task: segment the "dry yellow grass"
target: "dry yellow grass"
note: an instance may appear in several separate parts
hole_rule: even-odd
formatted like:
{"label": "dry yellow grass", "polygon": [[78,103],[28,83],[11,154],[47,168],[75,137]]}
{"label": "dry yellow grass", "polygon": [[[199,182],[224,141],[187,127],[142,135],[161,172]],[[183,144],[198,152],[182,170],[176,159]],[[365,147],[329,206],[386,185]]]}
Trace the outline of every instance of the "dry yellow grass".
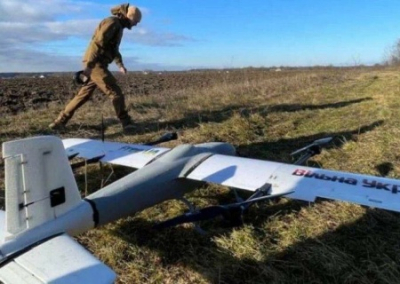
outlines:
{"label": "dry yellow grass", "polygon": [[[182,213],[187,209],[180,201],[168,201],[130,217],[89,232],[76,239],[119,274],[117,283],[398,283],[400,278],[400,214],[344,203],[325,201],[312,204],[282,199],[275,201],[258,204],[251,209],[245,219],[245,226],[238,228],[225,227],[220,220],[204,222],[203,227],[208,233],[199,235],[190,224],[157,232],[152,227],[156,222]],[[314,140],[327,136],[338,136],[338,143],[313,159],[309,164],[337,170],[398,177],[400,172],[399,138],[400,128],[400,72],[389,69],[335,69],[325,70],[312,69],[279,73],[261,72],[251,77],[247,71],[239,70],[238,82],[232,83],[223,80],[205,88],[185,88],[169,93],[164,91],[134,94],[126,88],[128,106],[132,114],[145,131],[137,136],[121,136],[119,124],[111,125],[106,129],[106,139],[136,143],[144,142],[166,131],[175,130],[180,134],[179,140],[165,144],[170,147],[183,143],[197,143],[211,141],[225,141],[234,144],[242,155],[255,158],[291,162],[290,152]],[[46,127],[63,106],[53,104],[47,110],[31,111],[0,118],[0,141],[41,134],[50,134]],[[113,111],[108,101],[90,102],[75,114],[69,133],[56,133],[62,137],[86,137],[99,138],[100,116],[113,117]],[[198,206],[229,202],[234,198],[227,189],[217,186],[205,186],[187,196]],[[88,191],[95,191],[100,184],[99,169],[95,164],[89,167]],[[84,172],[78,171],[77,180],[84,195]],[[117,168],[113,180],[125,175],[129,170]]]}

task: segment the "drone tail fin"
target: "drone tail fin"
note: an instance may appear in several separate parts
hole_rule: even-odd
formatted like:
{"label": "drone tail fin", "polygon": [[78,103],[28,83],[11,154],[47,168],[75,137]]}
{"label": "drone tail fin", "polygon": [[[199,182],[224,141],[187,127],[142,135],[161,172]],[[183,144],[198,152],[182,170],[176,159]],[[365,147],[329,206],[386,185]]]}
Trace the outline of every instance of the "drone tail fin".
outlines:
{"label": "drone tail fin", "polygon": [[2,150],[5,166],[5,204],[6,208],[4,229],[5,237],[12,237],[26,230],[31,229],[56,218],[70,210],[76,206],[81,202],[81,197],[62,142],[59,138],[52,136],[42,136],[12,141],[3,143]]}

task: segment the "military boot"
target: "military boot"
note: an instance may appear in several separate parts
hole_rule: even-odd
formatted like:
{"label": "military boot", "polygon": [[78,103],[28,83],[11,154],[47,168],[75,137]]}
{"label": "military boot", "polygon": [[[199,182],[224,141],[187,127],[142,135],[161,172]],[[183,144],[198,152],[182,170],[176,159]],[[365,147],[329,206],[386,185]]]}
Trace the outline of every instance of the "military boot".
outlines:
{"label": "military boot", "polygon": [[57,119],[53,120],[55,121],[49,125],[49,128],[53,130],[64,130],[66,129],[66,125],[70,118],[63,112],[61,112],[57,118]]}
{"label": "military boot", "polygon": [[137,131],[137,125],[132,122],[131,118],[127,118],[129,119],[123,120],[121,121],[122,127],[123,132],[126,133],[132,133]]}

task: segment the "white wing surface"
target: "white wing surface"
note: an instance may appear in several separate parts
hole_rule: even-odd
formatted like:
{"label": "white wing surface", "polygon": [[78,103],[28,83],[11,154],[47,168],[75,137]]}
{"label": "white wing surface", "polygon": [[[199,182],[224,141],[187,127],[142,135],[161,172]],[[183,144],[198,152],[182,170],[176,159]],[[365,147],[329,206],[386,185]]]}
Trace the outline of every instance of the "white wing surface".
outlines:
{"label": "white wing surface", "polygon": [[324,198],[351,202],[363,205],[385,209],[400,212],[400,181],[395,179],[391,179],[366,175],[348,173],[280,163],[237,157],[218,155],[213,155],[198,166],[185,177],[189,179],[208,182],[251,191],[254,191],[266,184],[271,184],[271,194],[295,191],[287,197],[307,201],[314,201],[318,198]]}
{"label": "white wing surface", "polygon": [[64,139],[63,142],[67,155],[70,156],[77,154],[78,157],[84,158],[89,160],[98,158],[100,162],[108,163],[130,167],[138,169],[141,168],[160,155],[170,150],[169,148],[157,147],[144,145],[113,142],[105,142],[87,139],[77,139],[74,138],[70,139]]}
{"label": "white wing surface", "polygon": [[268,162],[252,159],[221,155],[213,155],[202,163],[191,172],[187,177],[189,179],[203,181],[246,190],[253,191],[257,190],[270,181],[270,177],[281,164],[272,162]]}
{"label": "white wing surface", "polygon": [[53,238],[27,251],[4,264],[0,268],[0,280],[6,284],[42,284],[46,283],[57,284],[86,283],[84,284],[105,284],[113,283],[116,277],[115,273],[107,266],[97,259],[70,237],[64,234]]}

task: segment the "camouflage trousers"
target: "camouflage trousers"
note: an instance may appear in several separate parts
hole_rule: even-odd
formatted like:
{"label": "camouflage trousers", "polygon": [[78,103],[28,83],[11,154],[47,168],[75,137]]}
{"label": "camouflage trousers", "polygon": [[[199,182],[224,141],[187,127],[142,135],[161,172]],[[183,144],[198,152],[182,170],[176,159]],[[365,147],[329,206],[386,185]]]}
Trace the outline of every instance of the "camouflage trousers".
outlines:
{"label": "camouflage trousers", "polygon": [[100,64],[96,64],[92,71],[91,75],[90,80],[86,85],[82,87],[78,93],[66,106],[64,110],[61,115],[65,121],[65,123],[71,118],[76,110],[80,108],[83,104],[87,102],[92,95],[94,91],[98,88],[106,95],[111,99],[116,115],[123,124],[130,121],[130,117],[126,109],[125,100],[124,96],[121,89],[117,84],[117,82],[115,78],[106,66]]}

